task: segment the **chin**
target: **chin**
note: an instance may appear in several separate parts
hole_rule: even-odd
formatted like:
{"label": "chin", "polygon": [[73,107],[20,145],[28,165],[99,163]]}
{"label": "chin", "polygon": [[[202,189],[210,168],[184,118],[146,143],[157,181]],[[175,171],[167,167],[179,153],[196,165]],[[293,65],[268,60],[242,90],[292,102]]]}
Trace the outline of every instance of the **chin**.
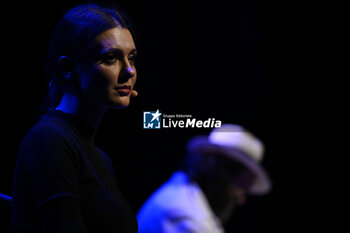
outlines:
{"label": "chin", "polygon": [[123,109],[128,107],[130,103],[129,99],[128,101],[123,101],[113,102],[109,104],[110,107],[114,109]]}
{"label": "chin", "polygon": [[115,109],[124,109],[128,107],[128,105],[113,105],[111,106],[110,107],[110,108]]}
{"label": "chin", "polygon": [[130,103],[130,96],[110,96],[105,99],[104,104],[110,108],[115,109],[123,109],[128,107]]}

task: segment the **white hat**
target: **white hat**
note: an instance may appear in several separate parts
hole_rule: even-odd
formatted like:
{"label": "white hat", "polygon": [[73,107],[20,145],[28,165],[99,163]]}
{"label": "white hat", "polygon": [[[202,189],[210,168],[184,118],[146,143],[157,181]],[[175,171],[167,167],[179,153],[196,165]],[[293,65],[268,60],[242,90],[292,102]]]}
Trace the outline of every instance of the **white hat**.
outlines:
{"label": "white hat", "polygon": [[207,150],[212,151],[214,150],[238,162],[250,170],[256,175],[256,179],[248,191],[249,194],[260,195],[267,193],[271,188],[271,181],[265,170],[260,164],[263,158],[264,150],[264,144],[252,134],[239,125],[227,124],[223,124],[220,128],[216,128],[210,133],[209,137],[205,136],[199,136],[195,137],[188,142],[188,151],[203,151]]}

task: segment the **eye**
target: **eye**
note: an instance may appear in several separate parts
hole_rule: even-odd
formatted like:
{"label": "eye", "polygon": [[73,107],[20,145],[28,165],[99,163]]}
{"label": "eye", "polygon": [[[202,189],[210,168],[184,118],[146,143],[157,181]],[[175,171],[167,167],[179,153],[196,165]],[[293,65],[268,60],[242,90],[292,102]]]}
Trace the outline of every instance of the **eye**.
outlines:
{"label": "eye", "polygon": [[135,65],[136,61],[136,55],[132,55],[128,58],[130,63],[130,64]]}
{"label": "eye", "polygon": [[110,54],[106,54],[102,59],[102,63],[109,64],[109,65],[115,63],[118,59],[117,55],[112,53]]}

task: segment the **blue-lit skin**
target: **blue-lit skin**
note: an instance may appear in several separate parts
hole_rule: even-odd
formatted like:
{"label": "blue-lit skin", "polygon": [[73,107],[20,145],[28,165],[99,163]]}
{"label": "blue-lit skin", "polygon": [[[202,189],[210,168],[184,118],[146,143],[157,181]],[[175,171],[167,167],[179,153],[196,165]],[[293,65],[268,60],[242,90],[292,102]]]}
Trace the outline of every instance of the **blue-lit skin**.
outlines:
{"label": "blue-lit skin", "polygon": [[[101,120],[105,112],[109,108],[114,108],[118,109],[127,107],[129,105],[131,96],[136,96],[136,92],[132,92],[135,84],[137,75],[135,65],[136,53],[136,49],[130,30],[117,27],[106,31],[99,35],[91,46],[88,59],[79,62],[72,71],[64,70],[62,72],[67,79],[74,79],[76,74],[79,79],[79,91],[69,92],[65,93],[60,103],[56,109],[68,113],[75,115],[84,120],[91,125],[96,128]],[[123,86],[130,86],[130,91],[123,89],[116,89]],[[63,68],[70,66],[62,66]]]}

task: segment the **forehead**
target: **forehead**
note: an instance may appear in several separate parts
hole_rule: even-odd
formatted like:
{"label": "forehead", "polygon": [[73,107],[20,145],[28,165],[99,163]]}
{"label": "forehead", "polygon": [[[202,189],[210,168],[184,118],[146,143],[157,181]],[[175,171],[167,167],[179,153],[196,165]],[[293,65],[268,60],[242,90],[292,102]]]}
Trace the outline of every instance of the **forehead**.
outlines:
{"label": "forehead", "polygon": [[122,50],[129,51],[135,49],[135,46],[133,38],[129,30],[124,28],[120,28],[116,27],[118,28],[113,28],[102,33],[96,38],[95,42],[97,46],[104,50],[110,49],[113,48],[117,48]]}

